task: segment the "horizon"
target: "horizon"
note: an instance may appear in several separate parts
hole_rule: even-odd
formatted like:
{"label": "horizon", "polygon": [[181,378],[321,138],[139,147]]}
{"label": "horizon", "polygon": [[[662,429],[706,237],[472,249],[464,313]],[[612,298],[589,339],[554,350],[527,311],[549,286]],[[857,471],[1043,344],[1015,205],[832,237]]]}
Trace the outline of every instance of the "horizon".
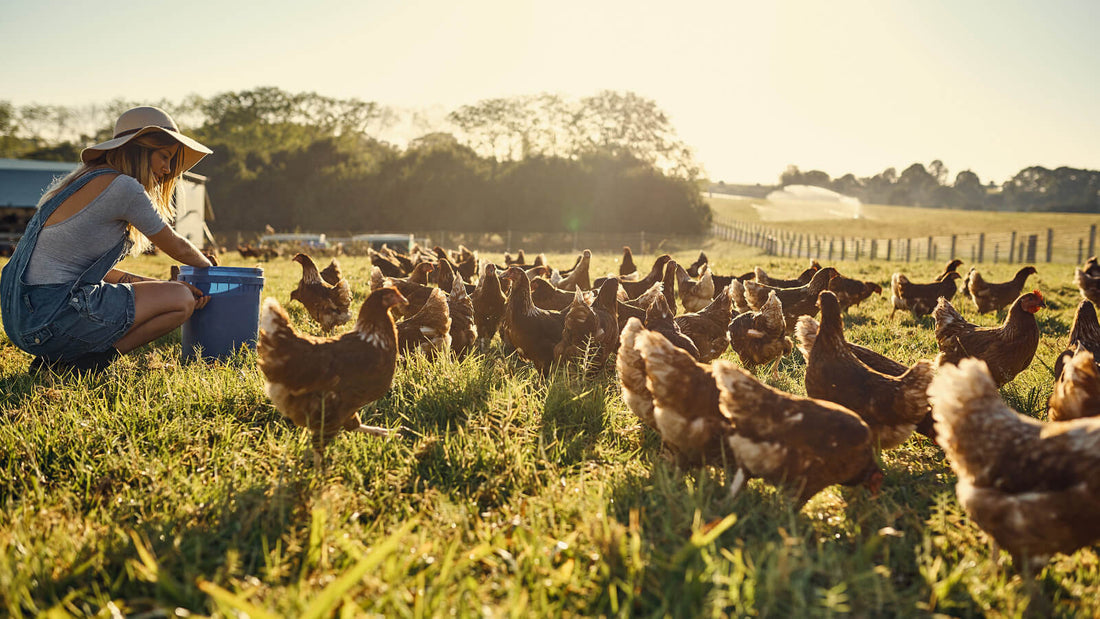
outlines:
{"label": "horizon", "polygon": [[[1091,49],[1090,36],[1100,24],[1100,4],[1076,0],[1024,2],[992,7],[968,3],[785,3],[763,7],[741,2],[642,7],[625,2],[499,5],[482,0],[460,6],[434,1],[402,2],[391,0],[348,6],[329,0],[307,6],[276,0],[260,11],[201,0],[178,18],[181,40],[206,41],[189,45],[98,36],[98,55],[82,65],[72,61],[88,55],[88,39],[126,23],[166,19],[159,7],[145,5],[100,7],[48,0],[0,7],[0,34],[8,43],[7,61],[0,68],[1,99],[20,106],[31,103],[79,106],[121,99],[152,102],[267,86],[432,113],[492,98],[551,93],[574,99],[606,90],[629,91],[655,101],[710,180],[730,184],[775,184],[787,166],[861,178],[938,159],[949,169],[948,181],[967,169],[999,185],[1026,167],[1100,169],[1100,118],[1093,112],[1100,93],[1100,57]],[[135,54],[139,63],[118,62]]]}

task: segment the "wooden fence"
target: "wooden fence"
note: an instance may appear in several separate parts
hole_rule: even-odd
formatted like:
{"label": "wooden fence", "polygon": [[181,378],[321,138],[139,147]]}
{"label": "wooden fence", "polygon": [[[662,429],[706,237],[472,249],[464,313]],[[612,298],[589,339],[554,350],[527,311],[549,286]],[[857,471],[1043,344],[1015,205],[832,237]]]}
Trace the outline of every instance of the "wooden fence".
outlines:
{"label": "wooden fence", "polygon": [[974,263],[992,262],[1023,263],[1052,262],[1081,264],[1087,257],[1096,255],[1097,226],[1093,223],[1088,230],[1073,231],[1049,229],[1039,233],[1017,232],[976,233],[912,238],[866,238],[820,235],[771,228],[759,223],[731,221],[713,223],[711,235],[715,238],[760,248],[768,255],[829,260],[943,261],[958,258]]}

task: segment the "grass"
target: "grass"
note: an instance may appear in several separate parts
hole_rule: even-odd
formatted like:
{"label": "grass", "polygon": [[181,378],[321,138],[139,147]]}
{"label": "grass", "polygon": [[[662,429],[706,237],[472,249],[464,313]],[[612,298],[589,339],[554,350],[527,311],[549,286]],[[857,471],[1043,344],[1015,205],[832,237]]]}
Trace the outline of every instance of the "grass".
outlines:
{"label": "grass", "polygon": [[[830,487],[796,513],[787,499],[756,479],[731,500],[724,473],[715,469],[680,470],[661,458],[658,437],[640,425],[622,403],[612,369],[594,378],[569,365],[543,380],[528,364],[494,350],[462,360],[403,359],[390,393],[363,414],[365,424],[412,427],[416,434],[388,440],[344,434],[328,448],[323,472],[311,468],[307,433],[287,423],[268,401],[251,351],[217,364],[180,364],[177,334],[128,355],[100,377],[27,376],[29,357],[0,337],[0,611],[6,614],[332,616],[528,615],[767,616],[902,615],[1016,616],[1039,609],[1061,617],[1100,614],[1100,564],[1093,549],[1054,558],[1032,588],[990,551],[987,539],[955,502],[953,475],[938,447],[919,437],[882,456],[887,481],[877,499],[858,489]],[[1052,308],[1040,316],[1043,336],[1035,363],[1003,391],[1008,403],[1039,417],[1053,381],[1049,366],[1064,344],[1078,295],[1070,283],[1071,265],[1043,265],[1031,282],[1043,290]],[[876,297],[847,316],[848,337],[908,363],[935,354],[931,319],[887,321],[888,300]],[[742,272],[757,264],[781,276],[795,273],[805,260],[764,258],[743,247],[706,247],[718,273]],[[301,271],[286,258],[265,264],[266,292],[286,303]],[[803,394],[804,364],[797,353],[782,362],[776,387]],[[895,264],[852,262],[841,271],[886,283]],[[343,258],[359,303],[367,286],[367,259]],[[125,265],[138,273],[166,275],[164,258],[141,258]],[[930,278],[942,265],[924,262],[905,266],[914,279]],[[298,304],[287,304],[294,323],[318,332]],[[1015,270],[1012,265],[990,265],[987,280],[1005,279]],[[594,258],[594,274],[615,270],[615,255]],[[991,324],[1002,316],[976,317],[969,302],[957,302],[971,320]],[[573,255],[550,255],[552,264],[572,264]],[[681,251],[673,257],[686,263],[698,252]],[[644,269],[654,256],[637,256]]]}

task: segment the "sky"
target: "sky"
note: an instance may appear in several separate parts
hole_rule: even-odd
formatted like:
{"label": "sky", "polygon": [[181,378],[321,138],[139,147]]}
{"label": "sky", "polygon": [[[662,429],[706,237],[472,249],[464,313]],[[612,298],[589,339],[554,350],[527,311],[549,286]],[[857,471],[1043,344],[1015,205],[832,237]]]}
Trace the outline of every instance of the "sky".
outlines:
{"label": "sky", "polygon": [[141,101],[174,100],[267,86],[441,113],[485,99],[551,92],[573,100],[607,90],[630,91],[657,102],[712,181],[773,184],[788,165],[862,177],[939,159],[953,175],[968,168],[985,181],[1003,182],[1030,165],[1100,169],[1100,1],[1093,0],[854,0],[760,1],[526,0],[192,1],[187,3],[107,1],[0,0],[0,101],[77,106],[121,99]]}

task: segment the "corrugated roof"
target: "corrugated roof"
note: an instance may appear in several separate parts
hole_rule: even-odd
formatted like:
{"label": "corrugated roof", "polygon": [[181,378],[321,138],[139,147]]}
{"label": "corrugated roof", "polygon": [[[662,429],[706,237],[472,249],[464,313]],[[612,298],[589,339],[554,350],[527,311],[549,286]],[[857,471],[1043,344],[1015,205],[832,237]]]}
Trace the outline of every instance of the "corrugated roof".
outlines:
{"label": "corrugated roof", "polygon": [[0,158],[0,170],[29,170],[42,171],[65,172],[71,171],[77,167],[79,163],[73,162],[39,161],[35,160],[24,160]]}
{"label": "corrugated roof", "polygon": [[[8,159],[0,158],[0,207],[35,208],[39,199],[56,177],[63,176],[77,168],[79,164],[62,162]],[[183,178],[191,182],[203,184],[207,181],[206,177],[186,171]]]}

